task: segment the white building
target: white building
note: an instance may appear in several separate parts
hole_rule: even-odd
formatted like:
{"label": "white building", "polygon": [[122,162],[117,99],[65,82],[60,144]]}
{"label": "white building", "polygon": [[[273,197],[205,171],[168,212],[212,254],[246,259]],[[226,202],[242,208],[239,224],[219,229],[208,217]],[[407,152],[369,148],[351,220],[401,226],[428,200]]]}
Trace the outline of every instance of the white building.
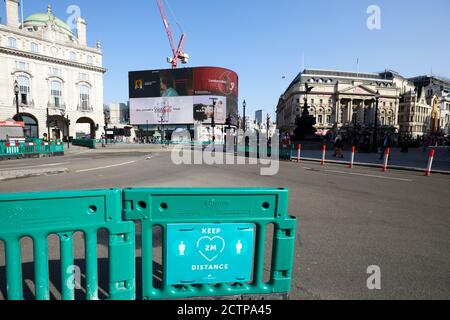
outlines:
{"label": "white building", "polygon": [[[18,0],[6,0],[6,25],[0,25],[0,119],[21,119],[26,123],[25,132],[28,137],[41,137],[48,132],[52,138],[63,138],[84,136],[99,137],[105,124],[103,108],[103,76],[106,71],[102,66],[102,52],[99,42],[95,48],[87,46],[87,31],[85,19],[77,19],[77,31],[75,35],[66,23],[53,15],[51,6],[48,6],[46,13],[32,14],[21,23],[19,19],[19,7]],[[16,80],[20,88],[19,99],[19,116],[16,111],[16,102],[14,90]]]}
{"label": "white building", "polygon": [[[423,94],[424,97],[430,109],[430,118],[434,115],[435,119],[431,119],[439,128],[434,128],[445,134],[450,134],[450,79],[446,79],[442,77],[432,76],[419,76],[409,79],[415,84],[417,92]],[[432,116],[431,113],[434,107],[433,114]]]}
{"label": "white building", "polygon": [[[375,122],[376,98],[379,93],[378,125],[385,128],[390,128],[399,131],[398,118],[398,113],[400,94],[403,88],[397,86],[398,79],[394,80],[388,73],[383,74],[373,73],[360,73],[324,70],[303,70],[294,80],[280,99],[277,108],[277,124],[281,132],[293,134],[296,127],[296,118],[301,115],[304,104],[304,99],[307,98],[309,111],[316,119],[316,129],[325,131],[330,130],[337,130],[353,128],[369,128],[374,126]],[[305,83],[312,89],[306,94]]]}

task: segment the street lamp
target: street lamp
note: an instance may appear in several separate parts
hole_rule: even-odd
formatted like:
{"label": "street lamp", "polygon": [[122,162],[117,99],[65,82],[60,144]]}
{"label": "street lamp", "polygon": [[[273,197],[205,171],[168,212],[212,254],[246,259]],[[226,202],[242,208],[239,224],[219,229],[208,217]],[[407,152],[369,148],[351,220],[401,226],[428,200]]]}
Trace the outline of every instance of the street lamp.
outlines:
{"label": "street lamp", "polygon": [[243,104],[243,128],[245,134],[246,132],[246,102],[244,99]]}
{"label": "street lamp", "polygon": [[215,125],[216,127],[215,120],[215,111],[216,103],[218,99],[219,98],[210,98],[211,101],[212,99],[213,105],[213,109],[211,122],[212,132],[212,137],[214,152],[215,150]]}
{"label": "street lamp", "polygon": [[270,120],[270,116],[271,115],[267,114],[267,129],[266,127],[267,135],[267,141],[269,141],[269,134]]}
{"label": "street lamp", "polygon": [[14,83],[14,91],[16,102],[16,120],[18,121],[22,121],[22,118],[20,114],[19,105],[19,98],[20,88],[18,83],[17,80]]}
{"label": "street lamp", "polygon": [[377,93],[375,95],[375,99],[376,103],[375,108],[375,119],[374,128],[373,147],[373,152],[377,152],[378,150],[378,111],[380,95],[379,91],[377,91]]}

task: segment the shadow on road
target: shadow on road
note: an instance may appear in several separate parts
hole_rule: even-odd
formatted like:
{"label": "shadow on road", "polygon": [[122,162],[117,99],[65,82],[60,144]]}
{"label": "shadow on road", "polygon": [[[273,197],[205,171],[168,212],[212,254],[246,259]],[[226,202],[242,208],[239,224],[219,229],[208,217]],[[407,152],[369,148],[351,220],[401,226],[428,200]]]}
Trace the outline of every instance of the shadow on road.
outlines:
{"label": "shadow on road", "polygon": [[[61,300],[61,269],[59,261],[49,261],[49,271],[50,277],[49,281],[50,295],[50,300]],[[23,295],[25,300],[35,300],[34,271],[34,263],[26,263],[22,265],[22,279]],[[109,298],[109,259],[98,259],[98,271],[99,299],[104,300]],[[75,291],[75,300],[86,300],[86,260],[76,260],[75,265],[79,267],[81,272],[81,288]],[[136,258],[136,290],[137,300],[142,300],[142,258]],[[159,263],[153,261],[153,286],[156,288],[162,288],[162,276],[163,272],[162,267]],[[5,266],[0,267],[0,300],[6,299],[7,295],[6,285],[7,286]]]}

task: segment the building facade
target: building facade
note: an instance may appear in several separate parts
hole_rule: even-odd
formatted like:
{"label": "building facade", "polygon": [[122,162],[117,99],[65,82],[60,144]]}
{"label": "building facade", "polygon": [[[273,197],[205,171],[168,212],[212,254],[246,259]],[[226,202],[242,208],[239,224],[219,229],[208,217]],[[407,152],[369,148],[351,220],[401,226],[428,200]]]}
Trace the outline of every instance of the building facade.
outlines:
{"label": "building facade", "polygon": [[[301,114],[305,99],[308,101],[309,111],[316,119],[316,130],[336,130],[358,126],[365,127],[373,127],[375,123],[376,98],[379,93],[379,108],[378,113],[380,126],[386,126],[399,129],[398,118],[398,111],[400,95],[400,90],[394,81],[380,74],[366,73],[358,73],[318,70],[306,70],[298,75],[281,98],[277,107],[277,121],[280,131],[292,134],[296,128],[295,119]],[[306,93],[305,84],[312,88],[310,92]]]}
{"label": "building facade", "polygon": [[[46,13],[32,14],[21,23],[19,19],[19,7],[18,0],[6,0],[6,25],[0,24],[0,86],[0,119],[22,120],[25,124],[25,136],[32,138],[42,138],[45,132],[55,139],[66,139],[70,137],[99,137],[105,124],[103,108],[103,76],[106,71],[102,65],[102,50],[99,42],[95,48],[88,47],[86,21],[78,17],[76,35],[66,23],[53,15],[51,6],[48,6]],[[16,82],[19,88],[18,101],[19,114],[17,112],[16,95],[14,91]]]}
{"label": "building facade", "polygon": [[117,139],[120,141],[132,141],[135,137],[135,132],[134,128],[130,124],[130,115],[129,104],[121,103],[110,103],[109,105],[104,107],[106,126],[106,133],[109,138],[113,139]]}
{"label": "building facade", "polygon": [[[438,113],[439,124],[435,124],[441,129],[448,128],[449,114],[442,112],[445,108],[450,111],[448,83],[435,81],[433,86],[421,86],[419,81],[431,83],[429,79],[425,80],[420,78],[407,79],[392,71],[387,71],[380,73],[360,73],[324,70],[305,70],[298,75],[280,98],[277,108],[277,122],[279,131],[293,135],[296,125],[296,118],[301,115],[306,98],[310,114],[316,118],[316,129],[323,132],[332,131],[336,133],[355,130],[364,131],[374,130],[376,124],[380,132],[387,131],[394,133],[407,133],[416,137],[431,133],[433,102],[436,106],[434,114]],[[310,90],[306,93],[306,84]],[[423,97],[422,92],[427,93]]]}
{"label": "building facade", "polygon": [[446,79],[441,77],[431,76],[420,76],[409,79],[415,84],[416,92],[423,97],[430,109],[429,118],[430,116],[430,121],[429,125],[432,127],[426,128],[433,133],[450,134],[450,79]]}

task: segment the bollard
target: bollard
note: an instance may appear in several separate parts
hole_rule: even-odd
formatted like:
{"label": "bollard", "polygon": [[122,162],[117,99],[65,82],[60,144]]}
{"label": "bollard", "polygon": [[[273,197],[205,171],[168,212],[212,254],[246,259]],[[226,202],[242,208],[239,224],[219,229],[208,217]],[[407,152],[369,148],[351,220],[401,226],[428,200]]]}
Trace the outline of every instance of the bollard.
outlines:
{"label": "bollard", "polygon": [[353,169],[354,165],[355,154],[356,150],[355,146],[352,147],[350,162],[349,168],[352,169]]}
{"label": "bollard", "polygon": [[390,152],[391,149],[390,148],[386,148],[385,153],[384,163],[383,168],[383,172],[387,172],[388,170],[388,164]]}
{"label": "bollard", "polygon": [[429,155],[429,159],[425,175],[427,177],[431,176],[431,174],[432,166],[435,154],[435,149],[431,149]]}
{"label": "bollard", "polygon": [[322,150],[322,160],[321,165],[325,165],[326,159],[326,148],[327,148],[325,144],[324,143]]}
{"label": "bollard", "polygon": [[301,144],[298,144],[298,149],[297,160],[298,164],[301,160]]}

